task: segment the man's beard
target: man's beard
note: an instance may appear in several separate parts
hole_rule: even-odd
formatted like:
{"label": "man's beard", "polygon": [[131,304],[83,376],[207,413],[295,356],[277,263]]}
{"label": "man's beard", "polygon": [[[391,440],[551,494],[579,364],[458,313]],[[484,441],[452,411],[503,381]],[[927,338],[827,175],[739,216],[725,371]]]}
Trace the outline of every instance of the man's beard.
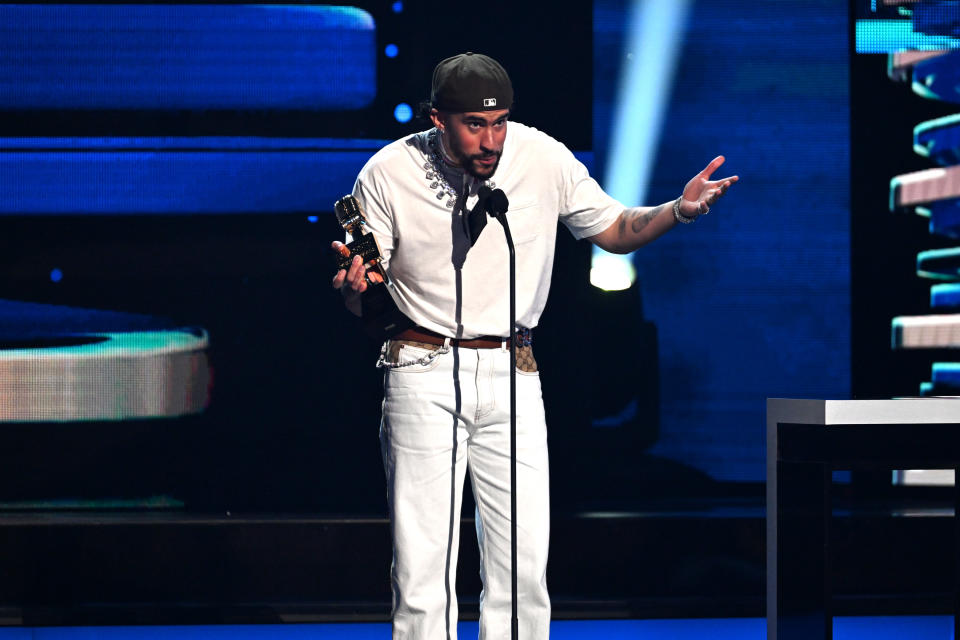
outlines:
{"label": "man's beard", "polygon": [[[485,180],[491,178],[497,170],[502,152],[503,151],[490,154],[477,154],[467,157],[467,161],[463,163],[463,167],[466,172],[477,179]],[[496,157],[494,162],[491,166],[476,165],[475,160],[488,157]]]}
{"label": "man's beard", "polygon": [[[467,155],[463,151],[457,144],[455,140],[451,137],[449,141],[450,150],[454,158],[469,175],[481,180],[486,180],[492,177],[498,168],[499,162],[502,155],[502,150],[496,152]],[[496,159],[492,165],[488,166],[477,165],[475,161],[484,158],[489,158],[494,156]]]}

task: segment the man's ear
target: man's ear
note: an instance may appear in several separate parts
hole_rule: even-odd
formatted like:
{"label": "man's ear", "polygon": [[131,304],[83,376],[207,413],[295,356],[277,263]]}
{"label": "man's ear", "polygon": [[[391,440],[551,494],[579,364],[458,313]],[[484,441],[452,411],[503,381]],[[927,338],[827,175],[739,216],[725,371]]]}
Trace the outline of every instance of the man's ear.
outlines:
{"label": "man's ear", "polygon": [[429,116],[434,126],[438,129],[442,131],[445,126],[445,119],[436,108],[431,108]]}

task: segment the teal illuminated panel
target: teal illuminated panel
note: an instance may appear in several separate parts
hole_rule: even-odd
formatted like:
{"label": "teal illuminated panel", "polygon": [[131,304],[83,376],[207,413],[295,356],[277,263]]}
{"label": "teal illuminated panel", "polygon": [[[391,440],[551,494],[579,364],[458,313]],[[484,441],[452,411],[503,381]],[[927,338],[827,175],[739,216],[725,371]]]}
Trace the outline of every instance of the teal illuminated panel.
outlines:
{"label": "teal illuminated panel", "polygon": [[954,388],[960,388],[960,363],[948,362],[935,362],[932,366],[932,377],[931,381],[934,387],[941,387],[946,386]]}
{"label": "teal illuminated panel", "polygon": [[917,257],[917,275],[924,278],[948,280],[960,280],[960,248],[956,247],[939,249],[920,252]]}
{"label": "teal illuminated panel", "polygon": [[929,158],[941,165],[960,164],[960,114],[953,114],[948,116],[920,123],[914,129],[914,149],[918,155]]}
{"label": "teal illuminated panel", "polygon": [[911,19],[895,20],[878,20],[862,19],[855,22],[856,53],[888,53],[907,49],[922,50],[931,50],[953,48],[960,46],[960,40],[952,36],[937,34],[928,34],[917,31]]}

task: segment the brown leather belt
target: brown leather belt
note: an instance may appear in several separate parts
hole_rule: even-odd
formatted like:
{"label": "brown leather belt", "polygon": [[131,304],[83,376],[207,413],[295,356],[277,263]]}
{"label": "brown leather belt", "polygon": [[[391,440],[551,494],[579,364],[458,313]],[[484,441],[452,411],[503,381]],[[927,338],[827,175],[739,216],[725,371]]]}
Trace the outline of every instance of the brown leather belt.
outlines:
{"label": "brown leather belt", "polygon": [[[390,340],[407,340],[416,341],[439,346],[444,344],[445,336],[421,327],[413,327],[393,336]],[[483,336],[483,337],[471,339],[450,339],[450,345],[455,347],[466,348],[478,348],[482,349],[491,348],[501,348],[508,338],[502,338],[494,336]]]}

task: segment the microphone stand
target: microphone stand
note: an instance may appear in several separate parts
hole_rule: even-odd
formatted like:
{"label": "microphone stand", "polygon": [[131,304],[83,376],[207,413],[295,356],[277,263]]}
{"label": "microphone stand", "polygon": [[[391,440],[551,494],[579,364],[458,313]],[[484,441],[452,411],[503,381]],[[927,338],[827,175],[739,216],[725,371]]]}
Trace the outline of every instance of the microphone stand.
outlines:
{"label": "microphone stand", "polygon": [[516,455],[516,294],[515,249],[504,206],[502,211],[495,211],[495,217],[503,227],[509,251],[509,280],[510,300],[509,305],[510,323],[510,464],[511,508],[511,592],[512,602],[511,635],[512,640],[518,640],[518,588],[517,567],[518,563],[517,542],[517,499],[516,476],[517,463]]}

